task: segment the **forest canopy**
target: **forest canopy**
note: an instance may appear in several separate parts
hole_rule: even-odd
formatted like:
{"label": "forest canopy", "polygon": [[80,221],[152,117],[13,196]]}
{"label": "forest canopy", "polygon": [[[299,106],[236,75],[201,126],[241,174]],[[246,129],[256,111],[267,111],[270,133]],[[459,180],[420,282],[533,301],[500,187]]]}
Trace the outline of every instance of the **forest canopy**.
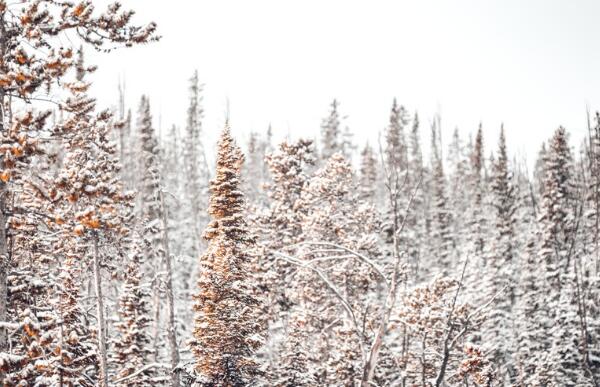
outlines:
{"label": "forest canopy", "polygon": [[[325,109],[318,139],[292,135],[277,143],[273,139],[276,126],[236,139],[228,118],[215,145],[207,140],[204,126],[203,87],[196,71],[189,80],[187,113],[178,124],[159,134],[151,99],[144,94],[132,113],[121,87],[116,109],[99,108],[90,92],[96,67],[84,54],[93,50],[106,54],[159,40],[155,23],[135,25],[132,12],[115,3],[101,10],[88,1],[27,0],[13,3],[0,0],[0,386],[203,386],[207,387],[276,386],[597,386],[600,371],[600,114],[588,118],[587,136],[581,144],[571,144],[567,129],[559,126],[540,146],[533,170],[510,153],[503,126],[497,139],[485,139],[483,123],[467,139],[454,130],[449,145],[441,144],[443,130],[439,114],[424,125],[418,114],[394,99],[379,138],[359,144],[345,122],[344,106],[335,99]],[[423,152],[422,135],[428,134],[429,152]],[[206,153],[216,154],[214,164]]]}

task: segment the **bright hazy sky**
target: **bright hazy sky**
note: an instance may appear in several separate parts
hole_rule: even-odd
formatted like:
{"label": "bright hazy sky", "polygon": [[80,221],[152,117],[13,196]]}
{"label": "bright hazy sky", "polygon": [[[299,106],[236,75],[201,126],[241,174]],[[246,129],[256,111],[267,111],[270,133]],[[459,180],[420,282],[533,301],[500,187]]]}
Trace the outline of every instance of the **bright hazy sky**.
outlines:
{"label": "bright hazy sky", "polygon": [[104,55],[97,61],[100,67],[95,76],[95,90],[102,105],[115,105],[118,79],[126,79],[128,103],[135,110],[141,93],[150,95],[158,127],[160,114],[163,132],[172,124],[185,125],[188,79],[196,68],[205,87],[204,97],[205,113],[204,127],[211,145],[223,123],[228,100],[233,130],[244,143],[250,130],[264,131],[271,122],[277,137],[315,136],[333,98],[339,99],[341,113],[348,116],[346,122],[361,143],[368,137],[373,143],[386,124],[393,96],[411,111],[417,110],[421,118],[423,143],[429,143],[429,122],[436,111],[441,112],[445,144],[456,126],[466,137],[483,121],[487,153],[495,146],[500,123],[504,121],[511,153],[535,155],[542,140],[547,138],[558,125],[564,125],[572,134],[572,145],[578,145],[586,130],[585,108],[600,109],[600,50],[596,46],[600,37],[600,2],[592,0],[415,1],[287,0],[129,0],[122,3],[137,10],[136,21],[156,20],[162,39],[159,43]]}

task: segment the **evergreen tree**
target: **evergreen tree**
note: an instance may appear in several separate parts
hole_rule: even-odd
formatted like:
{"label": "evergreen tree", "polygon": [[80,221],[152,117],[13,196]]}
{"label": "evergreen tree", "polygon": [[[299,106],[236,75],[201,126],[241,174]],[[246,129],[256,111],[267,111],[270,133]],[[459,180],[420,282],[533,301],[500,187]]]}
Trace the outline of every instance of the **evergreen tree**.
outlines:
{"label": "evergreen tree", "polygon": [[407,215],[406,227],[406,231],[409,235],[410,246],[408,246],[409,256],[409,262],[411,262],[414,268],[414,276],[411,276],[417,283],[420,279],[420,275],[423,270],[427,270],[422,261],[423,255],[427,248],[427,244],[429,209],[429,205],[426,195],[429,191],[429,174],[424,165],[421,144],[419,128],[420,123],[417,112],[415,113],[409,138],[409,149],[408,168],[409,172],[408,176],[407,185],[409,189],[408,194],[413,196],[413,201]]}
{"label": "evergreen tree", "polygon": [[408,123],[408,114],[404,106],[398,105],[396,100],[394,98],[390,114],[389,124],[386,129],[385,134],[385,140],[386,144],[385,149],[385,157],[387,165],[387,169],[390,171],[396,171],[401,177],[408,167],[408,152],[404,130]]}
{"label": "evergreen tree", "polygon": [[152,368],[143,369],[150,364],[152,340],[149,331],[151,321],[150,312],[149,291],[142,282],[143,274],[140,269],[143,261],[143,254],[138,246],[134,245],[130,253],[126,267],[122,292],[119,301],[119,307],[118,311],[119,321],[115,326],[119,334],[115,342],[112,361],[118,368],[115,378],[119,381],[114,384],[121,386],[145,386],[152,385],[156,370]]}
{"label": "evergreen tree", "polygon": [[571,246],[573,235],[574,220],[573,207],[572,158],[565,129],[561,127],[556,130],[550,144],[545,160],[545,173],[540,217],[539,221],[542,226],[540,238],[541,243],[539,253],[546,271],[545,279],[548,286],[548,300],[550,304],[555,306],[559,298],[562,282],[560,276],[561,271],[565,271],[569,268],[572,252]]}
{"label": "evergreen tree", "polygon": [[[484,339],[494,351],[496,362],[510,368],[511,362],[509,355],[511,343],[506,339],[506,333],[512,329],[510,325],[513,320],[512,309],[515,302],[515,244],[514,223],[515,205],[514,188],[512,180],[512,174],[509,170],[504,130],[502,126],[499,140],[497,157],[492,167],[492,182],[491,186],[493,207],[495,207],[492,249],[488,261],[488,286],[490,291],[487,297],[494,300],[488,321],[489,329]],[[514,374],[513,370],[504,368],[503,373]]]}
{"label": "evergreen tree", "polygon": [[451,215],[449,219],[451,232],[456,256],[461,256],[465,255],[467,249],[463,248],[468,246],[469,237],[460,231],[468,227],[468,217],[464,216],[470,209],[469,203],[473,202],[471,195],[473,194],[472,190],[464,187],[465,176],[469,176],[470,170],[468,156],[474,152],[468,148],[470,145],[465,146],[463,139],[460,137],[458,128],[455,128],[449,146],[447,159],[448,163],[445,172],[447,179],[447,187],[448,207]]}
{"label": "evergreen tree", "polygon": [[73,95],[66,100],[64,108],[69,115],[62,124],[55,128],[56,133],[64,137],[67,151],[63,168],[55,180],[55,186],[48,195],[54,198],[55,206],[54,212],[57,223],[64,223],[69,227],[77,242],[86,246],[83,255],[93,272],[95,289],[98,353],[100,368],[99,386],[105,385],[107,381],[107,326],[105,318],[104,290],[102,269],[106,268],[112,274],[117,273],[113,263],[119,258],[124,258],[124,253],[130,240],[130,227],[132,218],[133,194],[123,191],[119,175],[121,166],[118,161],[116,145],[110,138],[112,127],[110,123],[111,115],[107,110],[94,114],[95,101],[85,93],[89,85],[79,81],[71,88]]}
{"label": "evergreen tree", "polygon": [[[75,47],[67,36],[69,31],[75,32],[87,46],[109,51],[116,45],[130,45],[156,40],[154,22],[142,28],[131,24],[132,11],[122,10],[120,4],[113,4],[104,12],[96,12],[91,2],[68,3],[29,1],[10,3],[2,1],[0,5],[0,30],[4,31],[0,37],[0,145],[3,157],[0,166],[0,254],[0,322],[16,325],[16,332],[9,333],[5,325],[0,327],[0,385],[41,384],[47,382],[42,375],[46,371],[33,367],[36,361],[44,359],[41,338],[36,332],[55,318],[53,309],[47,314],[51,293],[47,288],[53,279],[47,275],[55,253],[45,254],[49,240],[45,234],[47,219],[44,215],[50,205],[51,180],[36,180],[38,169],[33,167],[35,159],[42,161],[45,156],[46,134],[53,140],[61,140],[48,126],[47,119],[51,114],[36,97],[40,93],[54,96],[63,86],[68,92],[88,88],[85,83],[66,81],[67,76],[77,65],[74,56]],[[36,206],[43,206],[44,211],[26,212],[16,211],[15,202],[23,209],[32,209]],[[22,112],[16,111],[25,102],[33,108]],[[65,102],[68,113],[75,109],[70,100]],[[81,107],[92,108],[81,99]],[[84,131],[89,127],[86,121],[80,129]],[[35,283],[30,281],[44,272]],[[25,339],[21,331],[34,340]],[[63,104],[54,97],[50,101]],[[36,298],[38,290],[44,298]],[[47,332],[43,337],[47,338],[52,336]]]}
{"label": "evergreen tree", "polygon": [[[270,182],[265,185],[266,193],[269,200],[269,206],[261,211],[253,220],[253,225],[259,237],[257,256],[261,256],[261,261],[256,265],[257,271],[256,279],[258,286],[266,295],[266,302],[263,303],[265,319],[268,320],[270,336],[264,348],[268,355],[270,369],[276,376],[277,383],[286,383],[287,379],[296,380],[295,376],[287,374],[289,371],[306,366],[307,357],[304,345],[298,347],[290,344],[291,340],[297,343],[302,340],[302,335],[288,336],[285,330],[290,323],[293,327],[295,322],[289,322],[289,315],[294,306],[291,300],[294,296],[294,287],[290,286],[295,270],[290,263],[280,259],[272,252],[279,251],[289,251],[292,246],[302,241],[304,237],[302,233],[302,220],[308,208],[299,205],[302,191],[309,180],[309,172],[315,163],[315,151],[312,141],[300,139],[292,143],[282,142],[275,151],[266,156],[266,162],[269,168]],[[299,328],[302,322],[297,322]]]}
{"label": "evergreen tree", "polygon": [[545,375],[545,364],[546,360],[543,354],[549,349],[547,337],[547,324],[549,320],[549,310],[544,303],[544,287],[538,277],[539,269],[536,238],[536,230],[532,229],[529,233],[529,241],[522,254],[521,277],[518,290],[519,296],[516,308],[516,323],[517,347],[514,354],[516,359],[517,379],[520,386],[542,385],[546,379]]}
{"label": "evergreen tree", "polygon": [[472,200],[472,204],[470,212],[470,240],[472,245],[471,249],[477,267],[485,266],[485,255],[484,257],[485,248],[486,230],[485,205],[484,198],[485,194],[483,178],[482,174],[484,165],[483,134],[481,123],[477,132],[473,149],[470,159],[470,187]]}
{"label": "evergreen tree", "polygon": [[185,199],[192,215],[187,217],[192,223],[186,225],[187,229],[194,234],[187,237],[193,238],[196,242],[194,250],[186,253],[195,258],[200,253],[200,231],[205,225],[207,221],[203,211],[207,204],[205,194],[206,194],[209,177],[208,167],[202,141],[202,121],[203,113],[201,93],[203,88],[199,83],[198,74],[196,70],[190,81],[190,100],[187,115],[187,119],[183,141],[183,157],[184,176],[183,180]]}
{"label": "evergreen tree", "polygon": [[157,140],[154,131],[149,100],[146,96],[142,96],[138,114],[139,151],[137,152],[141,157],[143,166],[138,193],[138,218],[140,222],[140,232],[145,245],[143,249],[145,272],[153,276],[153,314],[154,326],[153,330],[154,360],[158,360],[161,335],[160,327],[161,323],[160,317],[162,306],[161,288],[164,256],[163,238],[160,225],[163,214],[160,199],[161,182],[158,167],[160,153]]}
{"label": "evergreen tree", "polygon": [[244,188],[247,193],[248,200],[252,205],[261,206],[265,205],[266,199],[263,195],[264,191],[262,186],[268,181],[268,169],[265,158],[271,147],[270,140],[270,135],[268,131],[264,137],[256,132],[251,132],[249,138],[247,148],[247,157],[248,161],[245,165],[244,171],[245,173]]}
{"label": "evergreen tree", "polygon": [[431,261],[445,274],[450,274],[452,270],[453,257],[453,244],[451,232],[451,215],[447,198],[446,187],[447,184],[442,159],[439,139],[440,135],[438,122],[433,124],[432,128],[431,163],[432,174],[431,179],[431,208],[432,249],[431,253],[435,258]]}
{"label": "evergreen tree", "polygon": [[346,125],[341,135],[341,139],[340,150],[341,153],[346,159],[351,160],[357,147],[353,142],[353,134],[349,127]]}
{"label": "evergreen tree", "polygon": [[375,203],[377,195],[378,172],[377,169],[377,160],[374,151],[367,141],[361,153],[361,160],[359,174],[359,181],[358,188],[360,192],[360,199],[370,203]]}
{"label": "evergreen tree", "polygon": [[[404,218],[408,215],[404,212],[407,206],[408,198],[412,192],[408,184],[408,152],[404,130],[408,122],[408,115],[404,107],[398,105],[394,98],[390,114],[389,123],[385,131],[385,142],[384,157],[386,180],[399,187],[403,190],[402,194],[396,204],[398,205],[402,212],[400,222],[405,222]],[[388,202],[382,228],[384,236],[384,240],[388,246],[388,250],[390,250],[394,240],[394,210],[391,203]],[[405,245],[412,245],[412,241],[408,239],[407,231],[403,231],[400,240],[400,244]]]}
{"label": "evergreen tree", "polygon": [[[259,266],[265,274],[258,279],[261,287],[267,291],[269,296],[267,306],[276,310],[285,310],[290,307],[289,292],[289,277],[293,270],[290,264],[282,261],[273,256],[272,251],[286,250],[304,239],[302,231],[302,221],[308,210],[300,205],[301,194],[309,181],[309,172],[315,163],[315,151],[312,141],[300,139],[293,143],[284,142],[279,145],[278,149],[266,157],[266,161],[269,167],[271,182],[266,185],[267,195],[270,201],[269,208],[265,209],[255,220],[255,227],[261,237],[259,241],[260,248],[265,251],[265,264]],[[271,315],[278,315],[276,311],[271,311]]]}
{"label": "evergreen tree", "polygon": [[190,347],[195,357],[195,370],[198,376],[197,384],[207,386],[246,386],[259,375],[258,365],[253,359],[253,354],[261,345],[261,327],[258,320],[259,300],[254,297],[249,269],[251,261],[248,251],[254,240],[250,235],[243,215],[244,207],[243,193],[239,190],[240,184],[240,172],[243,160],[242,152],[232,138],[229,127],[226,125],[219,140],[216,175],[210,185],[211,193],[209,213],[213,219],[206,229],[204,235],[209,244],[207,249],[200,259],[201,268],[198,281],[199,290],[195,298],[194,312],[196,312],[194,332],[194,337],[190,342]]}
{"label": "evergreen tree", "polygon": [[342,142],[340,130],[340,117],[338,111],[338,101],[334,99],[331,104],[331,109],[328,116],[322,121],[321,128],[321,159],[326,160],[336,152],[341,151]]}
{"label": "evergreen tree", "polygon": [[285,346],[277,368],[277,377],[274,385],[278,387],[309,387],[317,384],[308,355],[310,351],[306,342],[305,335],[305,331],[306,317],[304,312],[300,310],[296,310],[292,320],[288,325],[289,333],[286,337]]}

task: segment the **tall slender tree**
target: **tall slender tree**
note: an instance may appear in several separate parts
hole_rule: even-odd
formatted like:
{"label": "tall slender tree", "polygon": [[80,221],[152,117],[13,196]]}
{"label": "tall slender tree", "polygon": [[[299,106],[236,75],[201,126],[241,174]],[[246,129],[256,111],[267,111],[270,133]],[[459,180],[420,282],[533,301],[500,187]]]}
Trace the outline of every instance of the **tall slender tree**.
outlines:
{"label": "tall slender tree", "polygon": [[122,386],[132,386],[139,387],[153,384],[157,369],[149,367],[152,353],[152,338],[149,331],[151,322],[150,311],[150,291],[142,282],[143,274],[141,270],[144,255],[139,246],[134,245],[131,250],[125,270],[125,279],[119,301],[118,310],[119,322],[115,325],[119,334],[114,344],[113,361],[117,367],[116,380],[115,385]]}
{"label": "tall slender tree", "polygon": [[377,166],[378,164],[374,150],[367,141],[361,153],[361,157],[359,175],[359,182],[360,198],[371,203],[375,203],[377,195],[378,171]]}
{"label": "tall slender tree", "polygon": [[574,196],[572,174],[572,159],[567,132],[563,127],[559,127],[555,132],[549,145],[544,164],[545,170],[543,193],[541,204],[540,222],[542,226],[540,238],[541,243],[539,253],[546,269],[546,281],[549,287],[548,294],[550,305],[556,305],[560,295],[561,285],[561,272],[567,271],[570,266],[573,251],[570,247],[573,242],[574,220],[573,206]]}
{"label": "tall slender tree", "polygon": [[493,206],[495,210],[494,214],[493,241],[487,269],[489,295],[486,295],[488,299],[494,299],[488,321],[489,327],[488,334],[484,341],[493,348],[495,358],[498,364],[502,364],[503,378],[514,374],[509,353],[511,344],[507,339],[505,333],[514,328],[510,325],[513,320],[512,312],[516,295],[515,282],[516,284],[515,271],[516,262],[515,255],[515,247],[514,218],[516,206],[512,178],[512,174],[509,169],[504,128],[501,126],[497,156],[492,167],[492,182],[491,186]]}
{"label": "tall slender tree", "polygon": [[338,102],[335,98],[331,104],[331,108],[328,116],[323,119],[321,126],[321,159],[326,160],[336,152],[341,151],[341,141],[340,118],[338,110]]}
{"label": "tall slender tree", "polygon": [[451,231],[451,215],[447,195],[447,183],[442,160],[439,121],[437,121],[432,125],[431,166],[432,171],[431,182],[431,223],[433,242],[433,248],[432,252],[435,256],[435,260],[433,260],[443,273],[448,274],[452,273],[453,253],[453,243]]}
{"label": "tall slender tree", "polygon": [[198,281],[198,292],[195,297],[194,309],[196,313],[194,331],[194,337],[190,342],[190,347],[195,357],[195,369],[198,385],[234,387],[249,385],[259,375],[259,368],[252,356],[262,343],[260,320],[258,319],[259,303],[249,279],[251,275],[250,268],[251,258],[248,253],[254,241],[248,230],[244,214],[244,201],[243,194],[240,190],[240,172],[243,161],[243,155],[240,149],[235,143],[227,123],[220,137],[218,148],[216,176],[210,183],[211,194],[209,210],[212,220],[204,232],[204,237],[208,242],[208,248],[199,260],[201,268]]}

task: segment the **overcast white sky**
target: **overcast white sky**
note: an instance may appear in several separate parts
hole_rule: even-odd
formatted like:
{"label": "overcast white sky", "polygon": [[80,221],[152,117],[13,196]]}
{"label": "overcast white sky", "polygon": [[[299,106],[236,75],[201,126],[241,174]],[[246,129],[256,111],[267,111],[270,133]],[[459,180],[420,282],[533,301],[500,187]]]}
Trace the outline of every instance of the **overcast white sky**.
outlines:
{"label": "overcast white sky", "polygon": [[[163,130],[172,124],[184,125],[187,105],[187,82],[194,69],[198,69],[201,81],[205,84],[204,102],[206,111],[204,127],[212,142],[223,123],[228,99],[234,133],[244,138],[250,130],[264,130],[271,122],[277,136],[315,136],[333,98],[341,100],[340,112],[348,115],[346,123],[357,135],[357,140],[375,139],[386,123],[393,96],[411,110],[417,110],[425,124],[440,110],[446,139],[456,126],[466,135],[483,122],[488,152],[495,144],[500,123],[504,122],[512,153],[527,152],[532,158],[541,143],[559,125],[564,125],[572,134],[572,146],[585,134],[585,106],[600,110],[600,51],[598,47],[600,2],[592,0],[511,0],[495,1],[473,0],[438,1],[262,0],[127,0],[123,4],[137,10],[136,21],[157,21],[162,40],[157,43],[99,57],[94,89],[103,105],[115,104],[118,78],[126,78],[128,102],[135,109],[140,93],[149,94],[156,113],[160,112]],[[423,141],[429,142],[428,127],[422,127]]]}

